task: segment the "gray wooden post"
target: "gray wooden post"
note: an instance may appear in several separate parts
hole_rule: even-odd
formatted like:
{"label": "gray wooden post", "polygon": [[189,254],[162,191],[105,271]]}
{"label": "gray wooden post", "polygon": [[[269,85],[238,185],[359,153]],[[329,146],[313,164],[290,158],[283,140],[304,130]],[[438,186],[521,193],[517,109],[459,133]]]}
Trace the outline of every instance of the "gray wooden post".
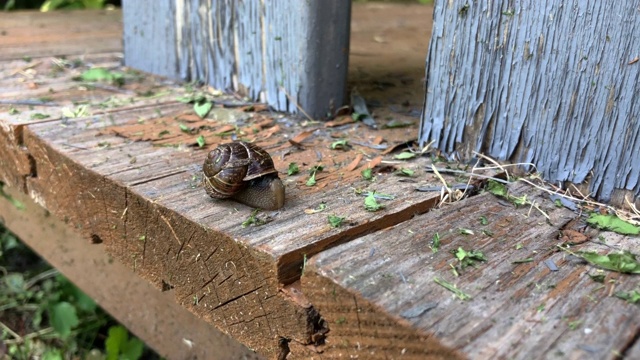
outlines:
{"label": "gray wooden post", "polygon": [[426,67],[427,90],[421,126],[420,141],[424,143],[434,140],[436,146],[447,152],[457,151],[468,157],[475,151],[513,162],[533,162],[546,179],[555,182],[569,181],[575,183],[588,181],[590,190],[600,199],[609,200],[615,192],[619,203],[621,194],[640,195],[640,62],[636,62],[640,54],[640,19],[637,2],[607,2],[546,0],[492,1],[453,0],[435,2],[434,25]]}
{"label": "gray wooden post", "polygon": [[255,100],[262,101],[281,111],[298,112],[298,105],[314,118],[325,117],[331,110],[341,106],[345,97],[349,42],[351,0],[247,0],[243,1],[225,0],[179,0],[161,1],[123,0],[125,65],[177,79],[202,81],[218,89],[237,91]]}

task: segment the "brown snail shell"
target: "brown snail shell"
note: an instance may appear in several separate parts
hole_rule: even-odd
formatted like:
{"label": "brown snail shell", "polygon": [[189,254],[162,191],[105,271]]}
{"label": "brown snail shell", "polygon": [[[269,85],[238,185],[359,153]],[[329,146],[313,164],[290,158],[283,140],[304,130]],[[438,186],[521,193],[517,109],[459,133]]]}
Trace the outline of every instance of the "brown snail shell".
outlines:
{"label": "brown snail shell", "polygon": [[204,176],[203,181],[205,190],[210,197],[219,199],[230,198],[249,206],[270,210],[280,209],[284,204],[285,190],[284,186],[279,178],[272,159],[268,153],[257,145],[240,141],[224,144],[209,152],[204,162],[203,168]]}

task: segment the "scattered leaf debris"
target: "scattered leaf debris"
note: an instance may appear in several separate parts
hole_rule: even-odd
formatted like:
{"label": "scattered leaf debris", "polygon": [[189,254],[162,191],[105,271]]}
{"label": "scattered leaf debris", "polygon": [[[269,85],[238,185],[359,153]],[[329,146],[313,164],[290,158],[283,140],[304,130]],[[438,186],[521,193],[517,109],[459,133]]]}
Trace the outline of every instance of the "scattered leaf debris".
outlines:
{"label": "scattered leaf debris", "polygon": [[557,246],[562,250],[585,260],[589,263],[600,268],[623,273],[636,274],[640,274],[640,264],[636,259],[636,255],[628,251],[625,251],[616,253],[614,252],[604,255],[599,254],[593,251],[584,251],[574,252],[562,246]]}
{"label": "scattered leaf debris", "polygon": [[330,148],[333,150],[347,150],[351,147],[350,146],[347,139],[343,139],[333,142],[330,146]]}
{"label": "scattered leaf debris", "polygon": [[257,215],[260,210],[258,209],[254,209],[256,210],[253,210],[249,217],[241,224],[242,228],[245,228],[249,226],[260,226],[266,224],[268,221],[264,219],[257,216]]}
{"label": "scattered leaf debris", "polygon": [[635,304],[639,302],[640,302],[640,292],[638,290],[634,290],[626,292],[624,291],[619,291],[613,294],[615,296],[628,302],[628,303]]}
{"label": "scattered leaf debris", "polygon": [[289,163],[287,172],[288,176],[291,176],[296,174],[299,173],[299,168],[297,164],[298,163],[292,162],[290,163]]}
{"label": "scattered leaf debris", "polygon": [[413,177],[415,173],[415,171],[410,169],[402,168],[401,168],[394,173],[399,176],[409,177]]}
{"label": "scattered leaf debris", "polygon": [[485,256],[481,251],[477,250],[466,251],[461,247],[457,247],[459,249],[451,251],[459,261],[461,269],[474,265],[478,262],[485,262],[488,260]]}
{"label": "scattered leaf debris", "polygon": [[399,160],[406,160],[411,159],[417,156],[417,154],[412,152],[403,152],[394,156],[394,159]]}
{"label": "scattered leaf debris", "polygon": [[444,280],[434,277],[434,282],[455,294],[455,296],[464,301],[473,299],[472,298],[472,297],[459,289],[453,284]]}
{"label": "scattered leaf debris", "polygon": [[321,165],[314,165],[310,170],[310,176],[306,183],[306,186],[310,187],[316,185],[316,173],[320,172],[325,168]]}
{"label": "scattered leaf debris", "polygon": [[437,253],[439,249],[440,245],[440,237],[439,233],[435,233],[433,236],[430,247],[433,253]]}
{"label": "scattered leaf debris", "polygon": [[621,219],[615,215],[612,214],[608,215],[603,215],[592,213],[588,219],[587,218],[587,223],[599,229],[611,231],[624,235],[640,235],[640,227],[634,225],[628,222]]}
{"label": "scattered leaf debris", "polygon": [[374,212],[382,209],[385,207],[383,204],[379,204],[376,199],[375,192],[369,192],[367,196],[364,201],[364,206],[367,211]]}
{"label": "scattered leaf debris", "polygon": [[374,179],[373,178],[372,169],[371,168],[367,168],[363,170],[362,169],[361,174],[363,179],[366,180],[370,181]]}
{"label": "scattered leaf debris", "polygon": [[340,227],[345,219],[344,217],[340,217],[332,214],[330,215],[328,215],[328,221],[330,225],[332,228],[336,228]]}
{"label": "scattered leaf debris", "polygon": [[322,202],[314,209],[306,209],[303,211],[307,214],[313,214],[318,213],[323,211],[327,208],[326,203]]}

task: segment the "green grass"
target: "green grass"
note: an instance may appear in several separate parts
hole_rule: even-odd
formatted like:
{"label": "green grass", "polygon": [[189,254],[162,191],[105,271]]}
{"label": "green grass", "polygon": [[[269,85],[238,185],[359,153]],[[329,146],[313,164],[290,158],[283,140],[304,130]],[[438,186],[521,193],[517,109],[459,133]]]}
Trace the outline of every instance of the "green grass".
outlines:
{"label": "green grass", "polygon": [[72,359],[110,359],[136,360],[141,358],[150,359],[160,359],[157,355],[145,347],[141,341],[128,333],[127,329],[117,323],[90,298],[57,271],[41,259],[14,235],[0,224],[0,359],[28,360],[33,359],[53,360]]}

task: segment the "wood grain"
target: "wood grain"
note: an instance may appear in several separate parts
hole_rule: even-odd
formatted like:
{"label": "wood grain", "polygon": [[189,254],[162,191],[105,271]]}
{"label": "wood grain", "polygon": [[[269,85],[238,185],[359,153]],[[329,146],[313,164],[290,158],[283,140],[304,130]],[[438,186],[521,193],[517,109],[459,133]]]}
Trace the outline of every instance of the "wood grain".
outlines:
{"label": "wood grain", "polygon": [[121,41],[122,31],[121,12],[116,10],[84,10],[80,11],[56,11],[43,13],[35,12],[0,12],[0,47],[2,51],[0,55],[0,60],[19,59],[26,57],[62,56],[118,51],[122,48]]}
{"label": "wood grain", "polygon": [[[169,293],[162,294],[145,280],[137,276],[106,253],[100,244],[92,243],[54,217],[45,209],[35,204],[28,195],[17,189],[3,187],[3,194],[7,194],[9,198],[20,202],[24,207],[19,209],[6,198],[0,198],[0,215],[4,226],[15,230],[17,235],[26,242],[39,254],[46,254],[48,262],[78,286],[139,338],[145,339],[147,345],[153,347],[158,354],[168,359],[261,359],[261,357],[211,325],[201,321],[182,307],[175,303]],[[43,238],[47,241],[37,241]]]}
{"label": "wood grain", "polygon": [[[191,111],[186,104],[170,104],[163,107],[145,107],[110,113],[110,125],[105,127],[103,121],[87,125],[85,118],[68,120],[63,128],[55,121],[28,126],[25,135],[25,145],[36,160],[37,176],[28,179],[28,190],[50,210],[87,234],[104,242],[107,251],[158,287],[174,289],[177,301],[204,318],[219,325],[252,347],[274,349],[275,341],[266,343],[264,339],[289,338],[307,345],[322,327],[309,306],[291,305],[280,293],[280,284],[292,283],[300,276],[304,258],[363,234],[398,223],[435,206],[440,194],[413,192],[416,185],[392,174],[380,173],[376,182],[350,179],[352,187],[396,196],[393,200],[380,200],[387,208],[375,213],[364,210],[364,197],[355,193],[352,188],[331,185],[329,180],[342,178],[341,167],[347,166],[352,152],[330,150],[331,130],[316,133],[314,148],[292,154],[283,162],[280,155],[293,150],[284,139],[289,136],[283,130],[277,137],[279,145],[271,149],[278,170],[284,172],[290,159],[310,167],[320,151],[324,163],[331,164],[318,178],[319,186],[311,188],[304,185],[309,175],[305,173],[285,179],[287,194],[285,208],[280,211],[261,214],[271,220],[264,226],[242,228],[242,223],[250,216],[252,209],[230,201],[215,201],[208,198],[200,185],[200,168],[207,151],[180,147],[154,147],[148,142],[133,142],[123,135],[128,125],[139,130],[141,123],[156,130],[149,133],[159,134],[163,128],[177,129],[177,123],[163,125],[165,120],[180,119]],[[332,230],[327,220],[328,212],[347,217],[346,226]],[[324,202],[329,210],[309,216],[303,210],[316,207]],[[414,161],[403,165],[419,171],[427,165],[427,161]],[[438,180],[423,172],[418,181],[437,185]],[[211,133],[225,124],[210,120]],[[291,135],[300,126],[292,123],[287,128]],[[119,136],[110,132],[109,128],[117,128]]]}
{"label": "wood grain", "polygon": [[511,3],[497,2],[487,5],[469,5],[466,0],[435,2],[433,35],[426,64],[426,89],[420,143],[434,141],[433,145],[446,152],[459,151],[464,157],[471,157],[473,151],[483,153],[497,159],[514,163],[533,163],[546,180],[555,183],[586,184],[583,192],[603,201],[624,207],[626,197],[640,207],[640,125],[636,120],[640,113],[632,97],[638,90],[636,79],[640,74],[640,64],[631,61],[637,57],[628,39],[636,35],[632,29],[640,25],[640,20],[634,15],[636,4],[620,3],[613,9],[598,3],[581,3],[573,7],[559,7],[556,1],[524,1],[515,6]]}
{"label": "wood grain", "polygon": [[[557,249],[559,230],[577,215],[563,208],[556,208],[550,201],[526,186],[516,186],[511,190],[518,196],[525,194],[549,215],[549,221],[538,211],[529,207],[518,208],[489,194],[476,196],[414,218],[392,228],[365,236],[317,255],[308,262],[302,279],[303,291],[328,323],[327,346],[339,348],[349,355],[384,358],[409,354],[418,357],[428,350],[457,349],[469,359],[513,359],[557,356],[572,358],[614,358],[616,352],[623,353],[638,331],[638,326],[632,319],[640,315],[638,308],[610,295],[611,285],[595,283],[587,274],[596,269]],[[488,261],[463,269],[458,268],[459,276],[455,277],[450,268],[458,263],[451,252],[461,247],[467,250],[482,250]],[[635,276],[612,273],[606,278],[615,280],[616,288],[635,288],[639,283]],[[467,301],[460,300],[434,281],[435,277],[450,282],[473,298]],[[608,233],[606,244],[633,250],[639,247],[632,238],[619,238],[617,246]],[[429,247],[435,234],[439,234],[442,245],[436,254]],[[545,261],[551,261],[560,269],[551,272]],[[426,337],[433,341],[429,346],[419,346]],[[459,229],[470,229],[474,235],[463,235]],[[602,252],[606,247],[588,242]],[[486,226],[481,223],[481,216],[487,221]]]}

